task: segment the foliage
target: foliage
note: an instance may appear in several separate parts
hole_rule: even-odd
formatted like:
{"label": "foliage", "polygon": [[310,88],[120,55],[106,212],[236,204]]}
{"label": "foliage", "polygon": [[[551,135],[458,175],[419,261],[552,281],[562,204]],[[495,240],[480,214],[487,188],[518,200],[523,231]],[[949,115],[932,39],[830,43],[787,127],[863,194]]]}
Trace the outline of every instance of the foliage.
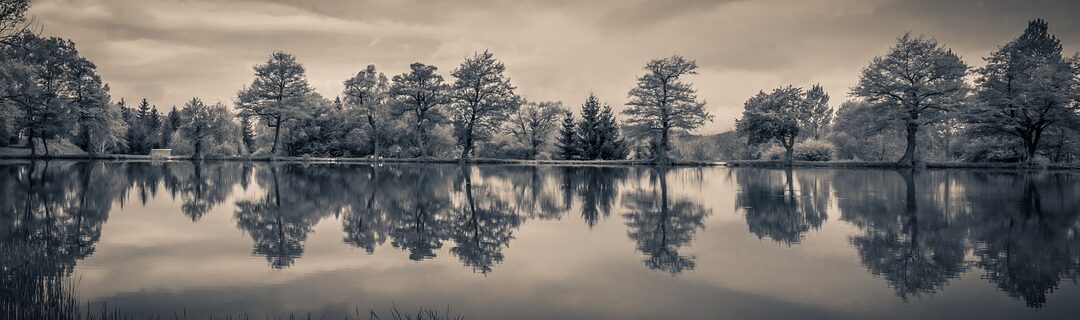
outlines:
{"label": "foliage", "polygon": [[964,109],[964,121],[969,124],[969,133],[977,137],[1006,136],[1021,141],[1025,160],[1034,160],[1045,133],[1051,128],[1078,116],[1076,111],[1080,109],[1080,56],[1063,57],[1061,41],[1048,32],[1048,23],[1040,19],[1032,20],[1020,36],[1006,44],[986,58],[987,65],[978,69],[976,98],[977,102]]}
{"label": "foliage", "polygon": [[265,64],[254,66],[255,78],[249,86],[242,88],[238,94],[237,105],[241,115],[253,115],[263,118],[267,127],[273,128],[274,132],[270,153],[276,155],[282,124],[289,120],[306,117],[304,105],[313,91],[306,78],[304,67],[298,63],[293,55],[279,51],[273,53]]}
{"label": "foliage", "polygon": [[803,110],[804,114],[800,116],[800,126],[804,131],[800,138],[807,139],[820,139],[824,137],[830,127],[834,110],[829,105],[829,96],[819,84],[814,84],[805,94],[804,101],[807,105]]}
{"label": "foliage", "polygon": [[580,153],[578,140],[579,140],[576,129],[576,123],[572,112],[566,111],[560,128],[556,144],[557,150],[555,154],[556,158],[567,160],[576,159]]}
{"label": "foliage", "polygon": [[829,161],[834,159],[835,150],[833,146],[827,142],[820,140],[805,140],[796,144],[794,150],[794,160],[805,161]]}
{"label": "foliage", "polygon": [[395,116],[410,115],[409,121],[413,124],[411,134],[416,144],[417,153],[422,157],[426,157],[430,154],[427,145],[430,138],[428,132],[434,126],[444,120],[443,112],[438,108],[450,102],[449,87],[445,82],[442,76],[437,73],[437,67],[416,62],[410,65],[410,72],[399,75],[393,77],[390,89],[390,94],[395,100]]}
{"label": "foliage", "polygon": [[595,95],[591,94],[582,106],[581,119],[578,125],[578,150],[582,159],[587,160],[617,160],[626,158],[628,149],[620,135],[620,131],[610,105],[602,104]]}
{"label": "foliage", "polygon": [[941,120],[963,103],[968,89],[963,79],[966,74],[968,67],[956,54],[940,45],[936,40],[922,37],[912,37],[909,33],[897,38],[897,42],[884,57],[875,57],[863,71],[856,86],[852,88],[851,94],[883,107],[881,117],[890,121],[903,121],[906,130],[907,146],[898,163],[904,166],[913,166],[921,161],[916,149],[918,132],[921,127]]}
{"label": "foliage", "polygon": [[547,146],[557,126],[558,117],[567,112],[560,102],[530,102],[522,103],[521,107],[510,117],[509,130],[518,141],[527,148],[526,158],[531,159],[536,159]]}
{"label": "foliage", "polygon": [[389,137],[386,127],[389,126],[390,111],[390,85],[385,75],[376,71],[375,65],[369,65],[364,69],[351,78],[344,81],[345,88],[343,93],[344,101],[351,111],[355,113],[359,121],[367,122],[368,128],[367,136],[370,140],[370,144],[372,148],[372,155],[377,158],[381,156],[380,151]]}
{"label": "foliage", "polygon": [[476,140],[489,139],[521,104],[521,98],[514,93],[515,88],[511,85],[508,77],[504,76],[505,68],[504,64],[495,59],[491,52],[485,51],[467,59],[451,74],[456,78],[451,91],[452,104],[451,109],[455,135],[462,149],[460,159],[469,159]]}
{"label": "foliage", "polygon": [[785,87],[779,87],[768,93],[760,91],[745,102],[743,117],[736,122],[737,131],[748,139],[748,143],[758,145],[775,141],[786,150],[786,155],[783,159],[786,163],[790,164],[792,160],[793,149],[799,137],[803,122],[816,106],[817,101],[808,100],[803,90],[789,85]]}
{"label": "foliage", "polygon": [[[232,144],[238,139],[239,129],[236,124],[231,121],[233,117],[225,106],[219,102],[213,105],[207,105],[198,98],[193,98],[186,103],[181,111],[183,119],[178,129],[179,136],[193,146],[192,154],[196,158],[200,158],[206,154],[211,144],[215,146],[215,153],[222,152],[229,154],[238,154],[239,144]],[[222,150],[221,147],[232,145],[233,150]]]}
{"label": "foliage", "polygon": [[688,83],[683,81],[683,76],[696,74],[697,64],[677,54],[667,58],[650,60],[645,66],[646,73],[638,78],[635,87],[628,92],[630,99],[622,113],[628,117],[625,121],[627,126],[634,129],[630,131],[645,135],[656,142],[657,152],[653,155],[658,162],[667,162],[670,136],[674,132],[692,131],[713,118],[705,108],[705,103],[698,100],[696,90]]}

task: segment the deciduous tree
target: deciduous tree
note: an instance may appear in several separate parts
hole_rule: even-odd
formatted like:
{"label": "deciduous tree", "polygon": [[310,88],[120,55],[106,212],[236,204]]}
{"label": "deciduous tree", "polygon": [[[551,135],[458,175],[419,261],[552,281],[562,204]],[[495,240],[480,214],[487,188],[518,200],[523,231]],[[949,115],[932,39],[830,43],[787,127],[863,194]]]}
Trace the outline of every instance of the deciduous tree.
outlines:
{"label": "deciduous tree", "polygon": [[968,90],[963,79],[969,67],[958,56],[932,39],[905,34],[897,39],[896,43],[885,56],[875,57],[863,71],[856,86],[852,88],[851,94],[875,103],[880,103],[888,107],[882,117],[890,119],[900,119],[905,123],[907,144],[904,154],[897,163],[902,166],[914,166],[921,162],[916,146],[918,133],[921,127],[940,120],[951,110],[955,110],[964,100]]}
{"label": "deciduous tree", "polygon": [[987,65],[978,69],[976,100],[964,113],[964,121],[970,124],[970,132],[977,136],[1007,136],[1019,139],[1022,143],[1027,161],[1033,161],[1046,130],[1076,117],[1080,102],[1080,56],[1063,57],[1061,41],[1049,32],[1048,23],[1040,18],[1030,22],[1021,35],[1003,46],[986,58]]}
{"label": "deciduous tree", "polygon": [[523,104],[517,112],[512,115],[510,130],[518,140],[529,148],[529,158],[534,159],[536,158],[558,126],[558,117],[566,111],[560,102],[548,102],[527,102]]}
{"label": "deciduous tree", "polygon": [[515,88],[510,83],[510,79],[504,75],[505,67],[503,63],[496,60],[491,52],[485,51],[465,60],[452,74],[456,78],[451,93],[453,102],[452,107],[452,118],[455,129],[455,133],[462,148],[460,159],[464,160],[469,158],[474,147],[476,140],[485,139],[499,127],[519,106],[522,99],[514,93]]}
{"label": "deciduous tree", "polygon": [[344,89],[345,103],[369,125],[369,135],[372,146],[372,155],[377,158],[380,156],[380,148],[383,143],[384,123],[389,115],[389,96],[390,86],[386,76],[380,72],[377,73],[375,65],[368,65],[365,69],[359,72],[353,77],[344,81]]}
{"label": "deciduous tree", "polygon": [[696,91],[690,83],[683,81],[684,76],[696,74],[697,64],[677,54],[670,57],[649,61],[645,66],[646,73],[638,78],[636,86],[629,91],[628,108],[623,110],[623,114],[629,117],[624,121],[628,126],[637,127],[651,133],[656,145],[654,160],[660,163],[666,163],[670,161],[668,153],[672,131],[689,131],[701,127],[706,121],[711,121],[712,117],[705,108],[705,102],[698,100]]}
{"label": "deciduous tree", "polygon": [[444,82],[444,78],[437,73],[437,67],[416,62],[410,65],[410,72],[399,75],[393,77],[390,94],[396,101],[397,106],[396,115],[411,114],[413,117],[413,129],[419,153],[423,158],[428,156],[426,146],[428,128],[443,120],[444,116],[439,108],[449,102],[448,87]]}
{"label": "deciduous tree", "polygon": [[238,94],[237,104],[241,115],[255,115],[264,119],[268,128],[273,128],[274,134],[271,155],[276,155],[280,138],[281,126],[285,121],[299,117],[303,115],[302,108],[308,95],[313,91],[306,78],[304,67],[298,63],[293,55],[281,51],[272,53],[269,60],[265,64],[254,66],[255,78],[250,86],[242,89]]}

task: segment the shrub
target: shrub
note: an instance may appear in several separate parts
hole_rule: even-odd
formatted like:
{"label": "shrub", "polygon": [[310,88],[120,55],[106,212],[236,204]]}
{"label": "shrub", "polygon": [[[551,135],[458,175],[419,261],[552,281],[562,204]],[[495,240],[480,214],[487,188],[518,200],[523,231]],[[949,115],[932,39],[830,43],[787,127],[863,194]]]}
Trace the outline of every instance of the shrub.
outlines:
{"label": "shrub", "polygon": [[765,160],[780,161],[784,159],[786,153],[784,148],[774,144],[770,144],[762,150],[758,159]]}
{"label": "shrub", "polygon": [[830,143],[818,140],[806,140],[795,145],[793,159],[800,161],[828,161],[832,160],[835,153],[834,147]]}

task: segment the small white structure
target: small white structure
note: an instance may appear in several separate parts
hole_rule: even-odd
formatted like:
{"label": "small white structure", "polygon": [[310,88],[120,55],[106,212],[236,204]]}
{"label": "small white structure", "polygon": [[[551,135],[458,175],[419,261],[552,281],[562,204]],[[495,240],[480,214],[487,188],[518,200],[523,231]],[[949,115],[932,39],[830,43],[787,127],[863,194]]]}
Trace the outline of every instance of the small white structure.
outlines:
{"label": "small white structure", "polygon": [[151,149],[150,153],[151,159],[163,159],[171,157],[171,149]]}

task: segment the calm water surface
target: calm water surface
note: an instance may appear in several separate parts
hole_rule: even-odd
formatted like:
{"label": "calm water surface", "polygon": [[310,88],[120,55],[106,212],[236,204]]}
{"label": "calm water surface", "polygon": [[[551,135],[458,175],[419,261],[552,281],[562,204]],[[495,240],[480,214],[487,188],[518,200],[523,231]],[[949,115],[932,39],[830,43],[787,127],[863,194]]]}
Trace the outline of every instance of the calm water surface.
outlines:
{"label": "calm water surface", "polygon": [[56,275],[73,276],[78,301],[105,302],[126,312],[274,315],[305,312],[335,318],[360,310],[423,306],[449,307],[471,319],[844,318],[1073,318],[1080,312],[1080,173],[937,170],[916,171],[870,170],[599,167],[297,164],[76,162],[0,163],[0,268],[6,305],[32,304],[39,287],[23,285]]}

